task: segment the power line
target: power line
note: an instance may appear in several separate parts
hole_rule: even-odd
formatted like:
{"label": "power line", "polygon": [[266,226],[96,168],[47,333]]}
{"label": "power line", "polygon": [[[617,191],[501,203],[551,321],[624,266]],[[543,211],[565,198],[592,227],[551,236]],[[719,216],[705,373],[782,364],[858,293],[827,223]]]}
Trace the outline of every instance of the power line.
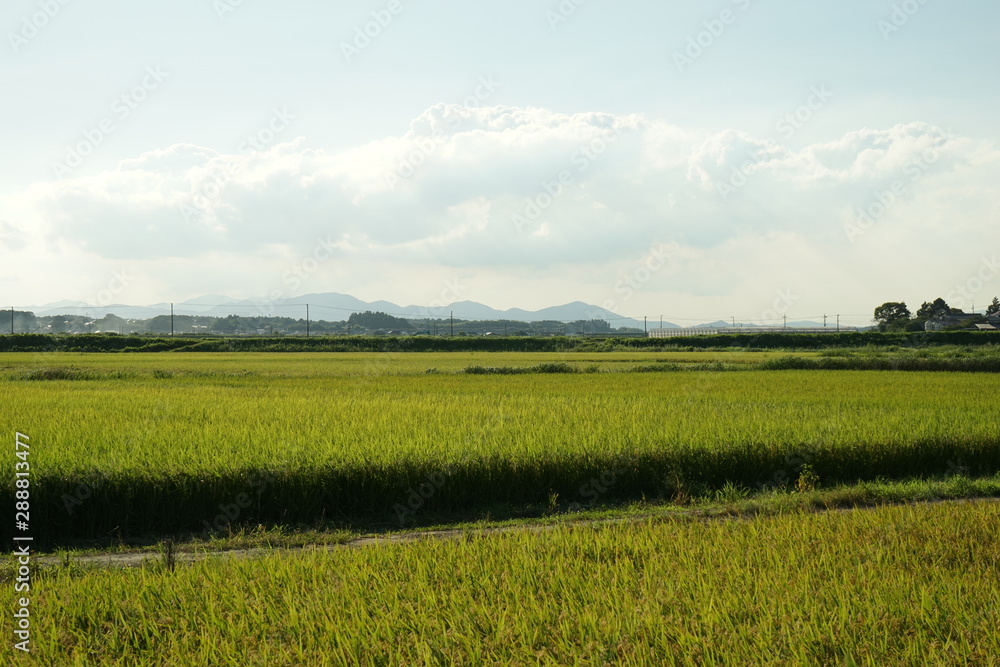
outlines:
{"label": "power line", "polygon": [[[211,308],[251,309],[306,308],[307,327],[310,320],[309,307],[351,313],[378,312],[402,318],[426,320],[448,320],[453,322],[456,317],[453,311],[436,317],[431,313],[410,312],[363,311],[359,309],[301,302],[279,304],[269,303],[193,304],[180,304],[187,310],[192,311]],[[121,305],[107,306],[85,305],[75,306],[33,307],[38,310],[54,311],[63,310],[98,310],[105,311],[106,315],[130,310],[155,311],[160,310],[155,306],[133,306]],[[686,322],[709,323],[730,320],[734,327],[738,318],[742,323],[762,321],[759,315],[754,317],[743,317],[731,315],[729,319],[709,316],[695,317],[685,317],[670,315],[661,315],[660,319],[669,323]],[[583,321],[602,320],[610,323],[614,322],[631,321],[637,323],[649,317],[645,315],[624,315],[616,314],[590,318],[529,320],[533,322],[551,321],[566,324]],[[469,316],[464,318],[460,312],[457,319],[468,322],[483,321],[502,321],[517,322],[522,320],[512,319],[502,313],[486,318]],[[840,314],[841,318],[864,318],[866,325],[872,318],[867,314]],[[198,317],[219,318],[224,316],[216,314],[192,312],[184,317]],[[794,317],[799,320],[825,319],[827,315],[799,315]],[[169,304],[171,317],[174,317],[174,304]],[[788,314],[780,314],[781,319],[787,322]],[[12,310],[16,308],[28,309],[32,306],[17,307],[12,306]],[[260,314],[264,317],[272,317],[276,315]],[[768,318],[777,322],[779,318]],[[440,309],[425,308],[427,311]]]}

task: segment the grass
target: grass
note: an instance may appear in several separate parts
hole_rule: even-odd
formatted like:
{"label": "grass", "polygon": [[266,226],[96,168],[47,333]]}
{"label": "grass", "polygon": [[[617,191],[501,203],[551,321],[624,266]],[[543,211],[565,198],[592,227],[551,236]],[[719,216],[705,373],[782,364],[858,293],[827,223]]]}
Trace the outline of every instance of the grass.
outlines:
{"label": "grass", "polygon": [[812,514],[796,513],[707,522],[686,519],[560,527],[545,531],[517,531],[411,543],[386,543],[370,548],[281,552],[258,559],[160,563],[127,572],[72,566],[40,571],[32,585],[34,656],[47,664],[111,665],[472,664],[608,665],[994,664],[1000,652],[1000,541],[995,540],[1000,510],[998,503],[965,503]]}
{"label": "grass", "polygon": [[[428,513],[464,515],[494,505],[515,506],[627,501],[642,498],[704,497],[738,488],[790,487],[808,464],[822,484],[964,474],[978,477],[1000,471],[1000,406],[994,399],[1000,386],[997,374],[776,371],[635,373],[636,354],[582,355],[475,354],[476,366],[519,367],[560,371],[505,374],[466,374],[469,354],[431,355],[57,355],[34,358],[0,355],[9,395],[0,423],[7,432],[18,430],[32,437],[33,504],[39,535],[54,545],[82,538],[124,541],[159,534],[228,534],[246,527],[352,527],[382,520],[410,526]],[[678,353],[686,364],[746,365],[753,352],[713,358],[703,353]],[[23,379],[24,374],[51,372],[53,380]],[[594,373],[563,372],[596,365]],[[79,373],[53,372],[74,367]]]}

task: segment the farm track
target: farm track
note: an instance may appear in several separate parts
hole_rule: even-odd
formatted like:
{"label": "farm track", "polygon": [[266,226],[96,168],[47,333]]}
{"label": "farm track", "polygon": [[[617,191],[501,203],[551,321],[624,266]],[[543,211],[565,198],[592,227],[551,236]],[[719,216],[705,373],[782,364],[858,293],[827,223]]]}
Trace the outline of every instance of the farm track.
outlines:
{"label": "farm track", "polygon": [[[253,547],[211,551],[176,551],[172,557],[177,564],[193,563],[215,558],[258,558],[282,552],[296,552],[308,549],[324,548],[328,551],[344,548],[369,548],[387,544],[395,544],[437,539],[456,539],[467,535],[475,536],[522,531],[541,532],[567,526],[584,526],[623,523],[637,523],[651,519],[668,520],[675,518],[699,518],[705,520],[744,520],[757,516],[760,512],[752,511],[737,513],[722,512],[714,513],[698,509],[681,509],[674,511],[646,514],[634,516],[597,519],[585,519],[542,524],[528,524],[482,528],[432,530],[380,535],[366,535],[341,543],[308,545],[292,547]],[[108,568],[132,568],[164,561],[164,552],[144,551],[94,554],[73,556],[69,564]],[[930,500],[849,507],[815,508],[812,513],[864,511],[886,506],[985,503],[1000,503],[1000,498],[964,498],[949,500]],[[60,556],[46,555],[34,558],[34,564],[43,567],[59,567],[65,563]]]}

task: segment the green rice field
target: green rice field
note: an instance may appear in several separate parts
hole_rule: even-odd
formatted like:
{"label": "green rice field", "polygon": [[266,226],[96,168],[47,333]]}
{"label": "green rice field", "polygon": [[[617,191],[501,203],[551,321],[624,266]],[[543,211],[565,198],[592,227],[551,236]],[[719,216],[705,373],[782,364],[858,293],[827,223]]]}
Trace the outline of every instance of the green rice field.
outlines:
{"label": "green rice field", "polygon": [[[3,663],[58,665],[1000,665],[1000,502],[988,499],[815,512],[811,509],[911,500],[996,496],[1000,487],[1000,376],[993,347],[923,349],[728,350],[378,353],[0,353],[1,428],[10,435],[9,463],[30,462],[32,561],[30,596],[32,655],[1,647]],[[74,548],[125,550],[159,544],[138,567],[109,564]],[[20,564],[13,555],[0,565],[0,579],[13,609],[24,607],[14,586]],[[243,540],[266,548],[223,556],[218,551]],[[15,458],[13,433],[30,437],[30,454]],[[0,493],[11,508],[19,488],[11,474]],[[440,525],[461,527],[438,534],[405,532]],[[12,612],[1,615],[0,629],[11,638]],[[503,531],[479,529],[500,519],[509,521]]]}
{"label": "green rice field", "polygon": [[280,551],[260,559],[214,559],[168,569],[161,564],[123,571],[67,565],[42,571],[36,580],[34,665],[81,665],[571,665],[996,665],[1000,659],[1000,504],[982,501],[729,520],[644,522],[572,526],[327,550]]}
{"label": "green rice field", "polygon": [[[793,485],[807,464],[820,484],[951,475],[992,475],[1000,470],[999,374],[906,371],[760,370],[759,363],[789,358],[754,352],[686,352],[646,354],[628,353],[196,354],[9,354],[0,356],[0,387],[4,392],[3,430],[30,435],[38,531],[55,543],[73,539],[129,539],[152,534],[226,533],[240,526],[354,525],[373,520],[414,524],[426,513],[475,512],[477,508],[560,503],[564,506],[705,494],[725,488],[752,490]],[[824,358],[808,352],[793,359]]]}

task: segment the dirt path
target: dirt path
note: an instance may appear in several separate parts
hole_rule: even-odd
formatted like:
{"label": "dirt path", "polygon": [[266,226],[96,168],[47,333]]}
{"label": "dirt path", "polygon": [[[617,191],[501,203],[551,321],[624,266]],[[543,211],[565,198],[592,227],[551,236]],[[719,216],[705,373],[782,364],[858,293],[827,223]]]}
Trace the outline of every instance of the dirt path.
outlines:
{"label": "dirt path", "polygon": [[[680,509],[633,516],[559,521],[545,524],[527,524],[486,528],[433,530],[391,534],[362,536],[342,543],[306,545],[291,547],[258,547],[208,551],[174,551],[173,560],[179,564],[198,562],[213,558],[258,558],[282,552],[293,552],[309,549],[324,549],[328,551],[345,548],[371,548],[386,544],[394,544],[436,539],[455,539],[467,535],[482,535],[520,531],[540,532],[567,526],[584,526],[681,518],[700,518],[706,520],[742,520],[756,516],[755,512],[736,514],[722,512],[712,513],[697,509]],[[121,552],[71,556],[69,564],[111,568],[129,568],[158,563],[163,564],[167,560],[163,549],[157,552]],[[929,500],[893,504],[894,506],[911,505],[1000,502],[1000,498],[964,498],[953,500]],[[44,567],[58,567],[66,564],[65,558],[53,555],[34,557],[33,564]],[[840,511],[844,512],[872,510],[875,506],[820,509],[814,511],[819,512]]]}

